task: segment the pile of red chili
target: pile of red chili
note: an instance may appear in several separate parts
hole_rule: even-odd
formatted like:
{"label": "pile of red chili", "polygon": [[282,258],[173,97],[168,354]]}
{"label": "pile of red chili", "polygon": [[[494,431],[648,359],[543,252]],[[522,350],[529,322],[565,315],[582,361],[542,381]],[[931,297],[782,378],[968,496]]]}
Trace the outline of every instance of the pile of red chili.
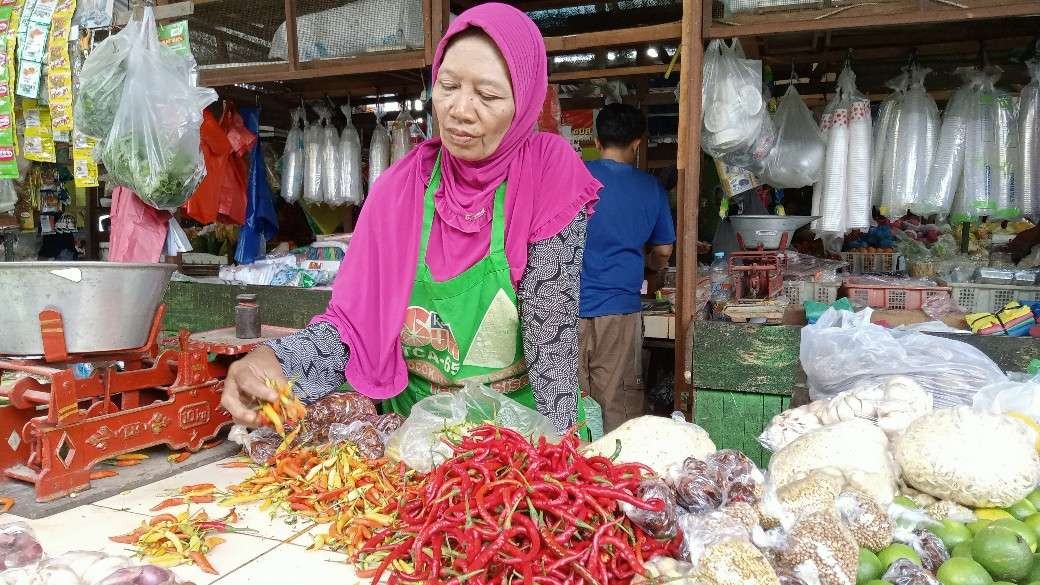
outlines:
{"label": "pile of red chili", "polygon": [[397,504],[397,523],[376,533],[356,556],[364,574],[377,582],[389,570],[389,583],[498,584],[523,583],[604,585],[626,583],[643,570],[643,562],[661,554],[675,556],[679,540],[659,542],[631,524],[618,505],[623,501],[640,508],[658,510],[664,506],[660,500],[642,501],[635,496],[640,481],[653,473],[642,464],[615,464],[605,457],[585,457],[578,452],[579,439],[571,434],[556,445],[541,439],[533,445],[515,431],[486,425],[472,430],[454,449],[454,457],[435,469],[424,481],[408,489]]}

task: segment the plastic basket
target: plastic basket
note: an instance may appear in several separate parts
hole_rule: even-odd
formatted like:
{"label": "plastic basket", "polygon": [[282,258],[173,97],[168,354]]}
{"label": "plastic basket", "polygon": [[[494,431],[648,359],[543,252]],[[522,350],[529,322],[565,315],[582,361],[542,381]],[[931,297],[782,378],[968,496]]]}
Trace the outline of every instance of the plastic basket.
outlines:
{"label": "plastic basket", "polygon": [[854,252],[845,252],[840,255],[847,264],[846,272],[852,274],[867,274],[900,273],[906,271],[906,261],[899,253],[876,253]]}
{"label": "plastic basket", "polygon": [[927,301],[938,296],[951,294],[950,288],[943,287],[850,284],[846,283],[845,288],[847,297],[855,303],[860,303],[875,309],[896,310],[917,310],[922,308]]}
{"label": "plastic basket", "polygon": [[987,284],[963,283],[950,283],[951,294],[954,301],[968,313],[994,313],[999,311],[1011,301],[1028,302],[1040,301],[1040,286],[1014,286]]}
{"label": "plastic basket", "polygon": [[831,304],[836,301],[838,290],[841,286],[840,282],[791,281],[790,281],[784,281],[783,294],[792,306],[798,306],[807,301],[814,301],[827,304]]}

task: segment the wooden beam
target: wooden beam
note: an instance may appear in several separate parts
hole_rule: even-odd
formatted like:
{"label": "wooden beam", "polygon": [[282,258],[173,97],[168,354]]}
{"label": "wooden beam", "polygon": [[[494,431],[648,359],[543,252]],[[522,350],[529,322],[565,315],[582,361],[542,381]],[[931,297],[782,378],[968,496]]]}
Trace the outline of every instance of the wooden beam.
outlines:
{"label": "wooden beam", "polygon": [[297,19],[296,0],[284,0],[284,10],[286,18],[286,42],[289,70],[296,71],[299,67],[299,51],[297,29]]}
{"label": "wooden beam", "polygon": [[563,52],[605,47],[628,45],[649,42],[659,42],[680,39],[682,31],[682,24],[678,22],[605,31],[544,38],[548,53]]}
{"label": "wooden beam", "polygon": [[700,148],[703,48],[701,30],[703,22],[702,10],[705,5],[701,0],[683,0],[682,42],[680,48],[680,99],[677,202],[677,285],[674,405],[693,421],[696,413],[696,392],[692,384],[693,361],[695,292],[698,275],[697,253],[701,155]]}
{"label": "wooden beam", "polygon": [[550,75],[549,81],[553,83],[563,81],[602,78],[609,78],[626,77],[663,74],[667,69],[667,65],[649,65],[643,66],[604,68],[578,71],[554,73]]}
{"label": "wooden beam", "polygon": [[935,9],[924,11],[920,10],[905,12],[892,11],[890,7],[883,13],[852,17],[843,17],[839,15],[827,18],[815,18],[807,20],[777,19],[771,21],[765,18],[755,19],[762,21],[747,24],[737,23],[728,24],[712,23],[708,28],[705,35],[706,39],[821,31],[920,24],[949,23],[1040,15],[1040,2],[1032,1],[964,9]]}
{"label": "wooden beam", "polygon": [[368,54],[350,57],[302,62],[297,70],[291,71],[287,63],[262,64],[234,67],[202,69],[199,74],[199,85],[213,87],[243,83],[301,80],[327,77],[420,69],[426,66],[424,50],[415,50]]}

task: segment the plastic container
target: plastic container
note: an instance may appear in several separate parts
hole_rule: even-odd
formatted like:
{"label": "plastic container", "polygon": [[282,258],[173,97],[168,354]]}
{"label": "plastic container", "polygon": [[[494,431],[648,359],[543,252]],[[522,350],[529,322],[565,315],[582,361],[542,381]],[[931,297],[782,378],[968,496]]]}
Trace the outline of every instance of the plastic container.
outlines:
{"label": "plastic container", "polygon": [[964,283],[949,283],[952,299],[963,309],[968,313],[998,312],[1011,301],[1028,302],[1040,301],[1040,286],[1012,286],[988,284]]}
{"label": "plastic container", "polygon": [[845,252],[841,254],[842,260],[848,264],[844,271],[850,274],[866,274],[901,273],[906,271],[906,262],[902,255],[894,253]]}
{"label": "plastic container", "polygon": [[841,286],[841,282],[790,281],[784,281],[783,294],[788,300],[790,304],[796,306],[808,301],[813,301],[830,305],[838,299],[837,295],[838,291]]}
{"label": "plastic container", "polygon": [[724,253],[717,251],[714,255],[714,260],[710,268],[711,288],[710,299],[714,318],[719,319],[726,303],[732,298],[733,290],[733,284],[732,279],[729,273],[728,264]]}
{"label": "plastic container", "polygon": [[938,296],[949,294],[952,290],[948,287],[910,286],[875,284],[865,284],[851,283],[847,281],[844,287],[846,296],[855,303],[859,303],[876,309],[895,310],[920,310],[927,301]]}

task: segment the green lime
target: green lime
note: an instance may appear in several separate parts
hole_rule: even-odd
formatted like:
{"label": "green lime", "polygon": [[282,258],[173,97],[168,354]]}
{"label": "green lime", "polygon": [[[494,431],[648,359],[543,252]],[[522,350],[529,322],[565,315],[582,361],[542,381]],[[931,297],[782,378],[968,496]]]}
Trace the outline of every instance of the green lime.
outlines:
{"label": "green lime", "polygon": [[1040,489],[1035,490],[1025,498],[1030,502],[1040,511]]}
{"label": "green lime", "polygon": [[973,536],[978,534],[980,532],[992,522],[992,520],[977,520],[966,525]]}
{"label": "green lime", "polygon": [[973,560],[965,558],[956,557],[948,560],[941,565],[936,574],[939,581],[944,585],[992,585],[993,580],[984,567]]}
{"label": "green lime", "polygon": [[894,543],[877,554],[878,558],[883,566],[886,570],[896,561],[903,558],[908,559],[918,566],[922,566],[921,559],[917,552],[907,545],[899,543]]}
{"label": "green lime", "polygon": [[1030,548],[1031,552],[1037,552],[1038,536],[1035,530],[1025,523],[1019,520],[1005,519],[992,522],[992,526],[1000,526],[1011,529],[1019,534],[1026,541]]}
{"label": "green lime", "polygon": [[959,545],[972,540],[972,534],[965,524],[952,520],[948,519],[943,521],[938,525],[929,527],[929,530],[941,539],[947,550],[952,550]]}
{"label": "green lime", "polygon": [[1015,584],[1005,581],[1001,581],[997,582],[994,582],[993,585],[1015,585]]}
{"label": "green lime", "polygon": [[918,504],[908,497],[906,496],[898,496],[894,498],[893,503],[912,510],[915,510],[921,508]]}
{"label": "green lime", "polygon": [[1024,499],[1005,509],[1018,520],[1024,520],[1030,516],[1038,512],[1036,505],[1028,499]]}
{"label": "green lime", "polygon": [[1017,532],[1009,528],[1001,526],[988,526],[976,535],[972,545],[972,558],[984,567],[994,579],[1017,582],[1025,578],[1029,573],[1033,564],[1033,554],[1026,540]]}
{"label": "green lime", "polygon": [[883,574],[884,568],[876,555],[871,551],[865,548],[860,548],[857,578],[857,585],[864,585],[869,582],[880,578]]}
{"label": "green lime", "polygon": [[1040,535],[1040,512],[1027,518],[1023,521],[1026,525],[1030,526],[1035,531],[1039,537]]}
{"label": "green lime", "polygon": [[950,552],[952,557],[968,558],[972,558],[972,545],[971,541],[967,541],[960,544],[953,548]]}
{"label": "green lime", "polygon": [[1033,565],[1028,575],[1024,580],[1026,582],[1040,582],[1040,553],[1035,553]]}
{"label": "green lime", "polygon": [[878,579],[880,580],[873,580],[865,584],[866,585],[891,585],[891,583]]}

